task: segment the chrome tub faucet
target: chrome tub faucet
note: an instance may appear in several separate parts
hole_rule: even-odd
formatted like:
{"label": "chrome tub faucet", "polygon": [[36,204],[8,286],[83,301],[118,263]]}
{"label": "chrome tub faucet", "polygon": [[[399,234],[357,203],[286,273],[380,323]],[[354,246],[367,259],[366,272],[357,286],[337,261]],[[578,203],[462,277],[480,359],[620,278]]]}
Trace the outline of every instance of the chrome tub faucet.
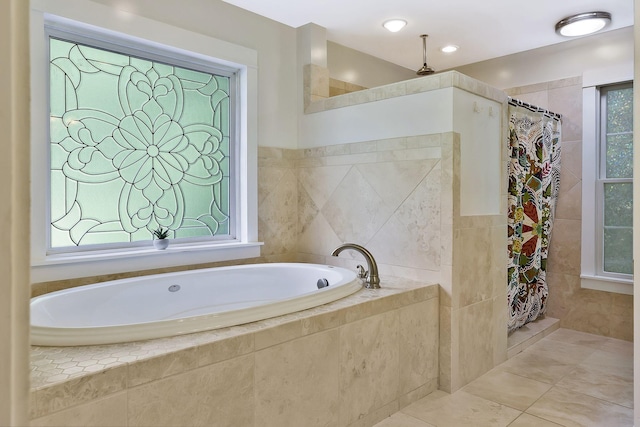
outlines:
{"label": "chrome tub faucet", "polygon": [[358,265],[359,277],[365,280],[365,287],[369,289],[380,289],[380,281],[378,273],[378,268],[375,260],[372,254],[367,249],[360,245],[352,243],[344,243],[332,251],[331,255],[337,257],[339,253],[346,249],[354,250],[363,255],[367,262],[368,270],[365,271],[361,265]]}

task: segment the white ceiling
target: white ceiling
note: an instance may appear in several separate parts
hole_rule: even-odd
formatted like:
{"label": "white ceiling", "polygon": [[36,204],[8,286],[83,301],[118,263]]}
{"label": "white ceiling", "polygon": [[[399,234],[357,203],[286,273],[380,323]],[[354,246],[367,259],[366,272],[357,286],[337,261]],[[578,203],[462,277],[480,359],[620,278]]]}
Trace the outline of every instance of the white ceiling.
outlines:
{"label": "white ceiling", "polygon": [[[612,23],[605,31],[633,25],[633,0],[388,0],[224,0],[229,3],[295,28],[312,22],[327,29],[328,40],[369,54],[410,69],[418,69],[422,64],[422,41],[419,34],[428,34],[427,45],[428,64],[438,71],[570,40],[556,34],[554,28],[557,21],[574,14],[595,11],[606,11],[612,14]],[[382,23],[389,18],[403,18],[409,24],[399,33],[391,33],[382,27]],[[448,44],[460,45],[460,50],[452,54],[443,54],[438,48]]]}

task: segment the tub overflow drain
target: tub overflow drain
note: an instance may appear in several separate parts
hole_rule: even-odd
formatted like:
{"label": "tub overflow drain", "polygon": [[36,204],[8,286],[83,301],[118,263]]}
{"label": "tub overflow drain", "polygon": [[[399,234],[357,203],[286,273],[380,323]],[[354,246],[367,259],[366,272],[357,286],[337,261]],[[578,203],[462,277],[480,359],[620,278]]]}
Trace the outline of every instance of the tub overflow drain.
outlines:
{"label": "tub overflow drain", "polygon": [[181,289],[180,285],[172,285],[168,287],[169,292],[176,292],[180,290]]}
{"label": "tub overflow drain", "polygon": [[325,287],[329,286],[329,282],[328,281],[326,278],[320,278],[322,279],[318,279],[317,284],[317,288],[320,289],[324,288]]}

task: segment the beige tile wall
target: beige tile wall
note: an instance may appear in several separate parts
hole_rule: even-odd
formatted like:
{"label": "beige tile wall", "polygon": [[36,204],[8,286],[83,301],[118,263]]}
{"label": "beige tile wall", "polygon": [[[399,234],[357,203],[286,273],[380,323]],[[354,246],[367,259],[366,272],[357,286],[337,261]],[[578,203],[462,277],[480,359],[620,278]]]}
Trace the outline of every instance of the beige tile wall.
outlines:
{"label": "beige tile wall", "polygon": [[[450,247],[443,243],[443,253],[440,308],[440,389],[453,392],[506,360],[507,341],[506,268],[506,184],[501,189],[504,208],[500,215],[486,216],[460,216],[460,141],[456,134],[447,149],[443,148],[442,224],[441,231],[452,235],[442,242],[450,241]],[[502,153],[502,169],[503,181],[506,182],[506,153]]]}
{"label": "beige tile wall", "polygon": [[330,97],[329,74],[329,69],[312,64],[306,64],[303,69],[303,100],[305,108],[312,102]]}
{"label": "beige tile wall", "polygon": [[381,275],[435,280],[439,282],[441,257],[440,202],[441,171],[440,162],[443,140],[452,136],[437,134],[331,146],[304,150],[298,169],[298,232],[298,253],[305,259],[315,259],[325,263],[340,263],[351,267],[364,262],[360,255],[346,250],[339,261],[327,255],[341,243],[352,242],[365,245],[375,256]]}
{"label": "beige tile wall", "polygon": [[560,319],[561,327],[632,341],[633,337],[633,296],[586,289],[580,287],[581,237],[582,125],[582,81],[580,77],[566,79],[510,89],[506,92],[511,96],[553,111],[563,115],[562,126],[562,157],[560,190],[555,222],[550,244],[547,276],[549,288],[548,315]]}

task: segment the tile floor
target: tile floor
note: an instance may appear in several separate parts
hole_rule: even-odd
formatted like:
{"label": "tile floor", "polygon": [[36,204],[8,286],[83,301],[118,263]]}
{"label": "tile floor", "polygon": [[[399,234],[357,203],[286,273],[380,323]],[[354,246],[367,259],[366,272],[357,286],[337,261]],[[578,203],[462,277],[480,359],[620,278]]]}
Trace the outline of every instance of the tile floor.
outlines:
{"label": "tile floor", "polygon": [[621,427],[633,425],[633,343],[565,329],[558,329],[530,346],[476,380],[452,394],[437,391],[410,405],[379,423],[374,427],[462,427],[466,426],[489,427],[538,427],[581,426]]}

